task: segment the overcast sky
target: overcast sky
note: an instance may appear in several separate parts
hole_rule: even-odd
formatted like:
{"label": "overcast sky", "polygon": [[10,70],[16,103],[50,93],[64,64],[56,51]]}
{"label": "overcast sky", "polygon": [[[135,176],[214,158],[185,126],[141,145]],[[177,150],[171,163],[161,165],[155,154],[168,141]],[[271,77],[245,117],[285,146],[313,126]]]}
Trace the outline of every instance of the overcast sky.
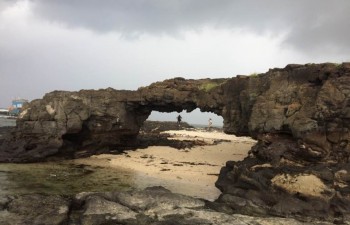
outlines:
{"label": "overcast sky", "polygon": [[186,78],[205,78],[232,77],[238,74],[247,74],[265,72],[270,68],[283,67],[290,63],[309,63],[350,61],[350,0],[163,0],[17,0],[0,0],[0,107],[8,107],[12,98],[21,97],[31,100],[42,97],[45,93],[55,90],[66,90],[95,89],[111,87],[117,89],[135,89],[153,82],[180,76]]}

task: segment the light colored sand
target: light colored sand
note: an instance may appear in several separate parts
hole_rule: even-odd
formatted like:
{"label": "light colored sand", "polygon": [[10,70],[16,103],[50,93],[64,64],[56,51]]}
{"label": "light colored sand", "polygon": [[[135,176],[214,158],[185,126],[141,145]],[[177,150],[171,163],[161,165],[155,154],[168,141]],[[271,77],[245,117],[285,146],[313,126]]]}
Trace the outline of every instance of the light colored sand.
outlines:
{"label": "light colored sand", "polygon": [[170,147],[158,146],[154,146],[144,149],[139,149],[135,151],[127,151],[126,154],[116,155],[102,154],[104,155],[93,156],[89,158],[76,160],[77,163],[81,163],[100,166],[127,169],[134,171],[135,186],[142,188],[149,186],[161,185],[169,189],[174,192],[212,200],[216,199],[221,192],[215,188],[215,183],[220,170],[228,160],[241,160],[246,157],[248,152],[255,141],[246,137],[240,138],[219,132],[192,131],[179,130],[177,131],[167,131],[173,139],[185,140],[198,139],[203,140],[208,143],[213,143],[214,140],[222,139],[227,141],[214,145],[198,146],[190,149],[178,150]]}
{"label": "light colored sand", "polygon": [[327,195],[324,195],[328,189],[327,187],[319,178],[312,174],[299,174],[295,175],[285,174],[281,174],[277,175],[271,180],[272,184],[273,184],[287,191],[292,194],[300,193],[301,194],[308,196],[312,196],[322,198],[323,198]]}

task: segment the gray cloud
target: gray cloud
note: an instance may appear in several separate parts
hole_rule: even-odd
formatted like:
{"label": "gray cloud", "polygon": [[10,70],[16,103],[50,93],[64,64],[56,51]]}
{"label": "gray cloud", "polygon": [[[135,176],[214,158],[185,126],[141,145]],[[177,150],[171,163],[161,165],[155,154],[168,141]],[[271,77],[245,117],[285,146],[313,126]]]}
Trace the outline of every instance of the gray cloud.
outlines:
{"label": "gray cloud", "polygon": [[273,67],[283,67],[288,63],[300,63],[350,60],[349,13],[350,0],[329,1],[321,0],[218,0],[90,0],[0,0],[0,107],[7,107],[13,97],[40,98],[46,93],[55,90],[96,89],[110,87],[117,89],[135,89],[153,82],[179,76],[187,78],[226,77],[257,72],[264,72]]}
{"label": "gray cloud", "polygon": [[33,0],[35,14],[50,21],[62,23],[69,27],[80,27],[100,32],[119,31],[126,37],[133,37],[143,33],[156,34],[174,34],[181,30],[192,29],[198,29],[205,26],[210,26],[227,29],[241,28],[250,30],[257,33],[262,32],[269,32],[273,33],[288,32],[286,39],[286,44],[308,52],[322,52],[325,48],[340,52],[348,52],[350,48],[350,1],[346,0],[307,0],[222,0],[218,1],[210,0],[174,0],[170,1],[158,0],[135,0],[131,1],[121,0],[107,0],[103,1],[93,0],[80,1],[76,0],[49,1],[45,0]]}
{"label": "gray cloud", "polygon": [[0,2],[0,12],[7,8],[7,7],[12,5],[16,3],[16,1],[8,0],[3,0],[1,1]]}

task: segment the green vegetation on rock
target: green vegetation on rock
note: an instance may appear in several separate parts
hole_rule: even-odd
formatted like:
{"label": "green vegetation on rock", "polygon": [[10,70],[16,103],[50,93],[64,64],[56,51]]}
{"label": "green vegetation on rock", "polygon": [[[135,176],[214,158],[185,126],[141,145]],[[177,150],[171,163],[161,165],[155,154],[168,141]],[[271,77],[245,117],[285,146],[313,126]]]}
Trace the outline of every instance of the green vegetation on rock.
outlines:
{"label": "green vegetation on rock", "polygon": [[207,92],[208,92],[212,90],[222,84],[226,82],[226,80],[219,79],[217,80],[211,80],[207,82],[203,83],[199,86],[199,90],[201,90]]}

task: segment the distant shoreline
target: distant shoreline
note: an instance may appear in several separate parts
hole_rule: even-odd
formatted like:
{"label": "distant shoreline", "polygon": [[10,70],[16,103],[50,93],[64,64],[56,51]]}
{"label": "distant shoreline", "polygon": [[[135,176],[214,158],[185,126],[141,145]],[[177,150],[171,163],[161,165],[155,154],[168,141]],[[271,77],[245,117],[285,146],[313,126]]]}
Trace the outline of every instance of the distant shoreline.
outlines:
{"label": "distant shoreline", "polygon": [[[188,124],[196,128],[207,128],[208,126],[208,124]],[[217,128],[222,128],[223,126],[222,124],[222,126],[214,124],[210,127]]]}

